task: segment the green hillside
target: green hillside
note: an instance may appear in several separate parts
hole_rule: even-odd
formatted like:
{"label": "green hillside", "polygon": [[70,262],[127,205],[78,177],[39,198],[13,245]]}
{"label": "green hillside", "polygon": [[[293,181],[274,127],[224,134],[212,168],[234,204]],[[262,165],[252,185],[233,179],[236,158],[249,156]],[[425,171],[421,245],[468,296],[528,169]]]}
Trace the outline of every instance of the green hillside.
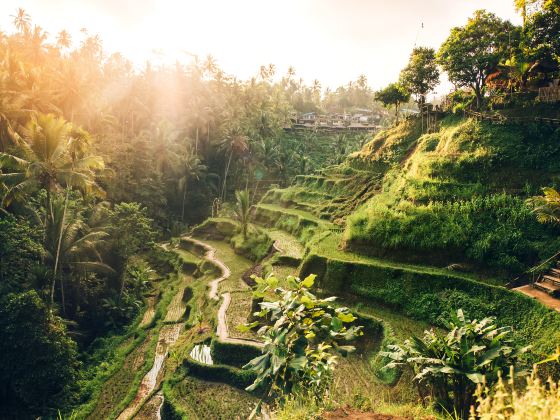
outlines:
{"label": "green hillside", "polygon": [[447,116],[436,133],[422,134],[419,120],[410,120],[378,134],[358,152],[351,154],[343,164],[327,168],[313,175],[300,176],[290,188],[271,190],[256,207],[256,219],[261,225],[285,230],[300,238],[308,247],[299,274],[318,273],[323,292],[386,306],[413,318],[441,326],[446,313],[462,308],[473,317],[497,316],[501,324],[515,326],[521,343],[533,343],[537,354],[544,355],[553,350],[555,342],[560,340],[560,316],[533,300],[502,287],[528,268],[554,254],[560,247],[557,230],[539,224],[525,202],[526,198],[539,192],[542,185],[554,185],[560,172],[560,129],[547,125],[499,125],[456,116]]}

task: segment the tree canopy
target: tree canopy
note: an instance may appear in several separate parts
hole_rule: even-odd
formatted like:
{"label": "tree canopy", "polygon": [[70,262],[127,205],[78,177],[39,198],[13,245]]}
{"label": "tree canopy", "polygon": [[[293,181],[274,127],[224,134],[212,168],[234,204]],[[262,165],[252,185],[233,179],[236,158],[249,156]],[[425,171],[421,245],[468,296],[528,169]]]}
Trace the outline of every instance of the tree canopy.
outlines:
{"label": "tree canopy", "polygon": [[481,105],[485,91],[487,77],[504,58],[508,56],[513,47],[513,42],[518,36],[518,29],[509,22],[501,19],[494,14],[480,9],[468,21],[466,25],[453,28],[449,36],[439,49],[437,56],[439,63],[447,73],[450,81],[459,87],[469,87],[474,91],[479,106]]}
{"label": "tree canopy", "polygon": [[421,47],[415,47],[410,56],[409,62],[405,68],[400,72],[400,83],[412,94],[416,95],[416,101],[421,106],[425,103],[427,94],[435,88],[439,82],[439,71],[437,67],[435,50],[433,48]]}

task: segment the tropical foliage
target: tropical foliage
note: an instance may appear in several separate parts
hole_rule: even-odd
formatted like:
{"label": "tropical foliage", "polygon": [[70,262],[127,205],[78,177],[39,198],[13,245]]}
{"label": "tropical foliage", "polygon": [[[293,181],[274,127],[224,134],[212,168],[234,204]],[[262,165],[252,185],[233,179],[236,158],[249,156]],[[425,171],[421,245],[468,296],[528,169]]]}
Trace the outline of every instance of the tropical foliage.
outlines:
{"label": "tropical foliage", "polygon": [[283,396],[293,393],[309,392],[318,397],[322,396],[328,389],[337,360],[336,352],[345,355],[355,349],[345,343],[364,333],[355,324],[356,318],[347,307],[338,307],[333,304],[335,297],[318,298],[310,292],[316,277],[311,275],[302,280],[296,277],[290,276],[285,279],[285,285],[281,285],[278,278],[271,276],[265,279],[256,277],[257,287],[254,293],[255,297],[267,299],[260,304],[261,310],[254,315],[260,319],[246,326],[246,328],[259,328],[258,333],[264,340],[263,354],[249,362],[244,368],[257,372],[257,379],[247,390],[252,390],[263,387],[267,396]]}
{"label": "tropical foliage", "polygon": [[389,350],[382,355],[393,360],[387,367],[392,368],[405,365],[412,368],[422,396],[432,398],[436,404],[450,413],[455,413],[461,418],[467,418],[473,401],[473,396],[478,384],[494,384],[509,368],[517,363],[519,356],[528,349],[515,349],[512,341],[510,327],[498,327],[493,318],[485,318],[479,321],[466,318],[462,310],[458,310],[456,314],[452,315],[447,325],[448,333],[444,335],[433,330],[426,331],[422,339],[415,337],[405,341],[403,345],[388,345]]}

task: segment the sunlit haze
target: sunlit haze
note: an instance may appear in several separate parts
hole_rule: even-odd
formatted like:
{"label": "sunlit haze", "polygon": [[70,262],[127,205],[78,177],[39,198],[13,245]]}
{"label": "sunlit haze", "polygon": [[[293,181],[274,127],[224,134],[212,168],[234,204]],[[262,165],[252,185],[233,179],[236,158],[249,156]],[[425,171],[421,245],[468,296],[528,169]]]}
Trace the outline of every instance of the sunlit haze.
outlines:
{"label": "sunlit haze", "polygon": [[118,51],[139,65],[148,60],[160,62],[188,61],[193,53],[202,57],[211,54],[226,72],[242,78],[248,78],[257,73],[260,65],[273,63],[282,75],[291,64],[296,70],[296,74],[307,82],[319,79],[324,87],[335,87],[357,78],[358,74],[365,74],[371,87],[378,88],[396,79],[400,70],[407,63],[408,55],[414,44],[438,47],[448,34],[451,27],[464,24],[467,18],[477,9],[484,8],[516,23],[521,21],[514,9],[512,0],[428,0],[424,1],[410,0],[381,1],[377,0],[277,0],[273,1],[253,0],[212,0],[208,1],[136,0],[18,0],[0,2],[1,28],[5,31],[13,30],[12,16],[18,7],[24,8],[31,16],[33,23],[41,26],[53,37],[63,28],[72,34],[75,43],[83,37],[79,30],[86,27],[90,34],[100,34],[106,53]]}

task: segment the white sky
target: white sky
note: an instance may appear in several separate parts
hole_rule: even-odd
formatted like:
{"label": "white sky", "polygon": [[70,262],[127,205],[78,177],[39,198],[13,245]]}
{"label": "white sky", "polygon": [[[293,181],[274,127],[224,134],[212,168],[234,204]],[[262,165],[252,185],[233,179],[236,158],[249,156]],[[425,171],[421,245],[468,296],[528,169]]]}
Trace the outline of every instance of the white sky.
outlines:
{"label": "white sky", "polygon": [[211,53],[227,73],[246,78],[256,74],[261,64],[275,63],[279,73],[284,74],[290,65],[294,66],[297,76],[309,82],[316,78],[320,80],[323,86],[335,87],[355,79],[363,72],[373,88],[378,88],[397,79],[400,69],[404,67],[416,39],[418,45],[439,47],[453,26],[462,25],[475,10],[484,8],[516,23],[520,22],[519,16],[515,13],[512,0],[194,0],[0,0],[0,29],[10,33],[13,29],[12,17],[17,8],[22,6],[31,16],[33,23],[40,25],[54,37],[61,29],[69,30],[76,42],[81,38],[80,29],[86,27],[91,34],[100,34],[106,52],[119,51],[139,65],[148,59],[170,61],[189,59],[189,52],[203,57]]}

